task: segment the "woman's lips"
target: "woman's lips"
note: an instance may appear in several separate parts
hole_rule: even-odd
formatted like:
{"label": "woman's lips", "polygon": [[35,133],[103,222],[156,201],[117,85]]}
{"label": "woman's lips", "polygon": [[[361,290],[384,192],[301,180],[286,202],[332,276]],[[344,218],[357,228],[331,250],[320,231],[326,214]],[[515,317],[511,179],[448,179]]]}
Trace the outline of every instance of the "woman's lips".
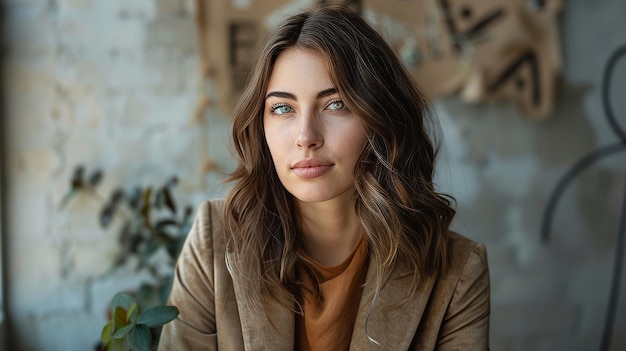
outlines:
{"label": "woman's lips", "polygon": [[311,159],[313,160],[304,160],[297,163],[292,167],[293,172],[298,176],[302,178],[315,178],[323,175],[327,173],[331,169],[333,165],[322,161]]}

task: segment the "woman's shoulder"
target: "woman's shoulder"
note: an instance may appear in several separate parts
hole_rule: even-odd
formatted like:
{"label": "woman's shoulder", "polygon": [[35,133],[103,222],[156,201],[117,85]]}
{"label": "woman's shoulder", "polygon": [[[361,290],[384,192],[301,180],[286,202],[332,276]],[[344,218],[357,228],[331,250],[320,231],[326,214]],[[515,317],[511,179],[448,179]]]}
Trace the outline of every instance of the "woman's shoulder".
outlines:
{"label": "woman's shoulder", "polygon": [[199,207],[197,216],[200,216],[208,222],[214,221],[223,222],[224,214],[223,216],[224,203],[224,199],[211,199],[213,200],[208,200],[201,203]]}
{"label": "woman's shoulder", "polygon": [[205,226],[209,226],[215,228],[223,226],[224,222],[224,199],[214,199],[202,202],[199,207],[198,212],[196,216],[196,220],[200,220]]}
{"label": "woman's shoulder", "polygon": [[450,231],[448,243],[450,258],[450,264],[447,276],[459,276],[462,274],[470,274],[475,273],[479,274],[484,271],[488,270],[487,255],[485,245],[474,241],[456,232]]}
{"label": "woman's shoulder", "polygon": [[199,249],[219,251],[224,248],[225,238],[226,232],[224,222],[224,199],[216,199],[214,200],[205,201],[199,205],[188,239],[192,245]]}

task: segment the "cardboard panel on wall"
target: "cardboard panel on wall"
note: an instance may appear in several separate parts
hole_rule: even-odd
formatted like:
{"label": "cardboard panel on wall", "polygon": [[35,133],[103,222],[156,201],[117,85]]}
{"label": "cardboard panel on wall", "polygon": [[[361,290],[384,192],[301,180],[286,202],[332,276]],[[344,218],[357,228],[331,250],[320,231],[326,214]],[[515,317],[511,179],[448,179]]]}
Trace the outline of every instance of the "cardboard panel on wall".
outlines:
{"label": "cardboard panel on wall", "polygon": [[560,46],[556,22],[556,16],[561,7],[560,1],[523,1],[483,0],[468,6],[461,0],[448,0],[450,10],[457,14],[453,21],[460,38],[464,38],[472,51],[471,75],[464,87],[464,97],[468,102],[483,101],[495,101],[503,99],[514,99],[527,116],[535,118],[545,118],[551,114],[555,104],[557,83],[561,74]]}
{"label": "cardboard panel on wall", "polygon": [[[413,0],[396,0],[388,1],[364,0],[363,6],[371,22],[388,40],[403,60],[405,64],[424,92],[431,98],[442,96],[458,89],[461,84],[461,74],[463,69],[458,56],[453,51],[453,43],[446,27],[443,15],[435,1]],[[390,20],[405,29],[400,31],[387,28]]]}
{"label": "cardboard panel on wall", "polygon": [[[279,0],[196,0],[196,7],[198,11],[198,24],[199,46],[203,60],[202,72],[204,76],[212,81],[218,96],[216,101],[223,114],[229,115],[246,80],[262,41],[272,25],[287,17],[304,9],[322,3],[340,3],[350,6],[356,10],[360,10],[360,0],[333,0],[301,1]],[[208,103],[200,103],[201,108]]]}
{"label": "cardboard panel on wall", "polygon": [[223,113],[228,115],[243,85],[254,60],[257,48],[266,31],[261,21],[272,13],[290,1],[283,0],[249,1],[216,0],[196,0],[199,19],[197,23],[204,23],[204,26],[199,26],[198,33],[200,40],[199,45],[204,66],[203,70],[206,78],[211,80],[217,93],[218,104]]}
{"label": "cardboard panel on wall", "polygon": [[[371,11],[374,18],[373,22],[383,34],[388,34],[381,25],[382,19],[390,18],[411,29],[408,33],[402,33],[400,38],[391,36],[389,40],[404,60],[413,76],[425,92],[432,98],[459,92],[467,103],[492,102],[505,99],[516,101],[525,114],[532,118],[545,118],[551,115],[556,97],[556,88],[561,72],[560,43],[556,17],[562,6],[561,0],[394,0],[388,1],[364,0],[363,6],[366,12]],[[401,55],[403,51],[414,53]]]}

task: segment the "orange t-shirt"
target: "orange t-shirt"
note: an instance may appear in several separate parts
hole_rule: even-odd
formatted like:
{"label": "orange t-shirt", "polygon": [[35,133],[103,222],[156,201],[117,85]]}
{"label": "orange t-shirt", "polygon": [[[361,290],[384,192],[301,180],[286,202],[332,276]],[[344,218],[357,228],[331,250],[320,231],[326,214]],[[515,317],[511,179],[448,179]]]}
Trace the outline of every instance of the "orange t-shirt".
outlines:
{"label": "orange t-shirt", "polygon": [[342,263],[336,266],[323,266],[317,262],[303,251],[300,252],[302,258],[316,270],[320,285],[320,296],[315,295],[313,281],[304,268],[300,267],[299,271],[302,278],[301,294],[303,303],[303,315],[296,315],[296,326],[295,349],[304,351],[309,350],[348,350],[357,313],[368,266],[367,241],[363,238],[357,246],[351,256]]}

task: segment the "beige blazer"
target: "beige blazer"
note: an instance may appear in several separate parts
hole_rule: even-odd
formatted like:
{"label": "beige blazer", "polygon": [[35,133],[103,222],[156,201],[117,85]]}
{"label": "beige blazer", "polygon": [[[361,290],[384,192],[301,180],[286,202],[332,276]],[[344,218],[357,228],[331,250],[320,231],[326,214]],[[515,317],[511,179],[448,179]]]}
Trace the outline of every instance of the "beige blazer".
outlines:
{"label": "beige blazer", "polygon": [[[371,260],[349,350],[488,350],[488,339],[490,304],[489,277],[485,247],[452,232],[450,240],[452,259],[451,269],[446,275],[421,282],[418,294],[402,309],[389,310],[384,308],[402,300],[411,279],[409,268],[402,266],[397,267],[389,281],[381,291],[371,312],[366,331],[366,318],[371,304],[366,298],[374,288],[372,282],[375,261]],[[250,312],[239,307],[237,302],[241,292],[240,287],[234,284],[225,264],[225,246],[227,234],[224,227],[221,200],[202,204],[178,261],[169,304],[177,306],[180,311],[178,318],[164,326],[158,350],[267,350],[272,351],[293,350],[295,319],[292,310],[273,302],[270,314],[271,323],[264,315],[262,321],[251,322]]]}

